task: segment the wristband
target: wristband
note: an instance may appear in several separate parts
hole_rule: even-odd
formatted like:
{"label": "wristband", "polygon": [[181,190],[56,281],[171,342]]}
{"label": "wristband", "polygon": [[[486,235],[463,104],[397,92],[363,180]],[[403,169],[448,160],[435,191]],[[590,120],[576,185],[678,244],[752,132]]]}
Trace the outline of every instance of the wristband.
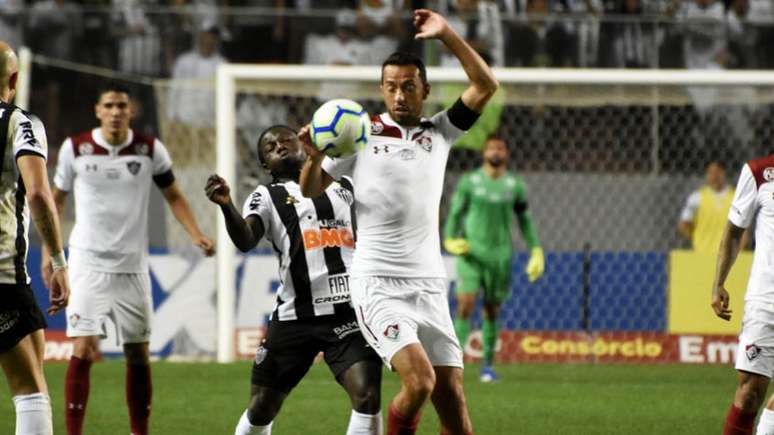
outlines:
{"label": "wristband", "polygon": [[51,264],[54,271],[67,268],[67,261],[65,256],[64,251],[61,251],[57,254],[51,256]]}

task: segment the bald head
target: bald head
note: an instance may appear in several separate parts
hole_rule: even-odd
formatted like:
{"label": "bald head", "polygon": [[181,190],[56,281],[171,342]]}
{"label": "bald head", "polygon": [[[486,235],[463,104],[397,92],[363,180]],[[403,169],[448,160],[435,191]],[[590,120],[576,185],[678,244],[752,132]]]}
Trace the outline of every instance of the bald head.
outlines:
{"label": "bald head", "polygon": [[18,75],[18,60],[16,55],[11,46],[4,41],[0,41],[0,92],[2,92],[2,96],[5,101],[12,99],[16,88],[16,83]]}

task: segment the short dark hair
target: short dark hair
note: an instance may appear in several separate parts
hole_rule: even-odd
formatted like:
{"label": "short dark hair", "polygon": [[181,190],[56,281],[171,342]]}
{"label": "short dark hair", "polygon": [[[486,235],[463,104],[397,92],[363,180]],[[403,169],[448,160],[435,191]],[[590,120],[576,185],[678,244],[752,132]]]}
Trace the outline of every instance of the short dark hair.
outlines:
{"label": "short dark hair", "polygon": [[383,62],[381,71],[382,71],[381,81],[384,81],[384,68],[389,65],[405,66],[410,65],[416,66],[419,72],[420,78],[424,84],[427,84],[427,79],[426,68],[423,61],[417,56],[411,53],[405,52],[396,52],[392,54]]}
{"label": "short dark hair", "polygon": [[297,131],[289,126],[281,124],[277,124],[269,127],[264,130],[260,135],[257,141],[257,152],[259,160],[262,165],[265,164],[265,159],[262,147],[261,145],[265,136],[270,133],[277,133],[281,131],[285,131],[296,135]]}
{"label": "short dark hair", "polygon": [[129,87],[118,82],[110,81],[105,83],[98,88],[97,99],[98,102],[102,95],[109,92],[124,93],[131,97],[132,93],[129,88]]}
{"label": "short dark hair", "polygon": [[720,159],[714,158],[706,161],[704,167],[705,172],[711,165],[715,165],[717,166],[724,171],[728,171],[727,170],[726,164]]}

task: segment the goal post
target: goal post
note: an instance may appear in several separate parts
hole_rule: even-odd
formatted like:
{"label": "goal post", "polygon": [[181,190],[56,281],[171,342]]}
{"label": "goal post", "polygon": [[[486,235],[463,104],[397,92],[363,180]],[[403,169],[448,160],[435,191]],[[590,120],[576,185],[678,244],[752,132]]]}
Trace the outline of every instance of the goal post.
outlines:
{"label": "goal post", "polygon": [[[530,172],[534,194],[552,195],[552,189],[577,189],[578,207],[586,205],[602,213],[614,210],[615,218],[605,217],[602,230],[561,221],[559,200],[552,210],[536,211],[542,239],[558,252],[580,249],[588,242],[595,249],[614,251],[667,251],[678,244],[673,229],[672,203],[684,199],[685,187],[677,186],[680,179],[688,186],[698,178],[690,171],[717,149],[727,152],[734,166],[743,157],[769,145],[758,133],[763,127],[759,109],[747,110],[751,106],[771,108],[774,103],[774,71],[747,71],[568,69],[500,69],[494,71],[505,95],[497,103],[502,106],[496,128],[519,144],[512,153],[520,168]],[[280,107],[268,102],[261,113],[270,118],[283,110],[300,123],[310,120],[314,107],[326,99],[336,97],[368,100],[370,110],[383,110],[378,91],[380,67],[306,66],[221,64],[215,81],[217,171],[232,186],[236,186],[240,155],[237,151],[238,94],[272,95],[283,103]],[[222,216],[218,216],[217,303],[217,361],[226,363],[234,359],[237,252],[229,239]],[[711,108],[737,107],[748,126],[727,134],[738,134],[743,149],[725,144],[717,145],[712,137],[694,138],[703,134],[684,120],[703,115]],[[616,210],[621,205],[610,195],[634,193],[609,180],[618,173],[636,180],[653,195],[668,184],[669,194],[655,199],[657,216],[648,216],[637,206],[631,211]],[[428,80],[433,86],[429,103],[441,107],[457,96],[446,89],[458,89],[469,81],[461,68],[433,68],[427,68]],[[450,162],[456,173],[445,184],[444,197],[448,196],[462,170],[472,168],[471,155]],[[543,186],[540,182],[555,178],[565,184],[554,186]],[[638,227],[660,232],[655,236],[637,234]],[[575,220],[595,215],[592,210],[581,210]],[[718,120],[731,117],[730,111],[718,110]],[[588,189],[576,186],[579,180],[596,186]],[[698,149],[690,143],[708,144],[706,150]],[[605,236],[605,230],[614,235],[614,241]],[[739,168],[729,165],[730,176]],[[652,178],[665,173],[659,182]],[[582,204],[590,198],[595,204]],[[552,223],[541,225],[541,218]],[[235,201],[244,199],[243,193]]]}

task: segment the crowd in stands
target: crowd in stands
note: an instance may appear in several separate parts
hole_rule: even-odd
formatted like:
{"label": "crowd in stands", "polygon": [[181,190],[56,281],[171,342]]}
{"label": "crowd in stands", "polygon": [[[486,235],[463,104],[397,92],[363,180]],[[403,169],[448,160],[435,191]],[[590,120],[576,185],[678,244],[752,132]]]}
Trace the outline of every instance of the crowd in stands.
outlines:
{"label": "crowd in stands", "polygon": [[[414,42],[410,30],[410,9],[427,6],[445,13],[451,24],[496,66],[603,67],[768,68],[774,64],[774,44],[767,43],[774,35],[774,0],[348,0],[81,0],[0,0],[0,38],[16,46],[29,45],[35,53],[59,59],[111,68],[129,74],[150,77],[169,77],[190,63],[204,32],[214,36],[219,56],[234,62],[260,62],[326,64],[376,64],[395,48],[423,49]],[[437,64],[454,65],[454,57],[442,52],[429,56]]]}

